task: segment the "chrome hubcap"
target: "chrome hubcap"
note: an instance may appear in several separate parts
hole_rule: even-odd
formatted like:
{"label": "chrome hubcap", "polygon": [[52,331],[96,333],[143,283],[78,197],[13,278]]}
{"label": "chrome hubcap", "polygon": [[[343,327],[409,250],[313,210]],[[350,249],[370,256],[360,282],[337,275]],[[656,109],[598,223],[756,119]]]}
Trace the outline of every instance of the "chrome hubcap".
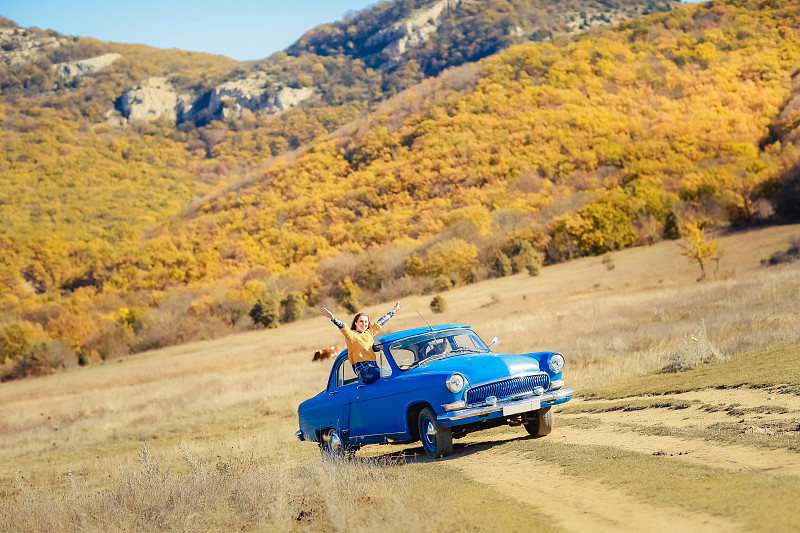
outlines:
{"label": "chrome hubcap", "polygon": [[429,420],[427,421],[426,422],[426,427],[425,431],[427,440],[430,442],[432,442],[436,435],[436,431],[434,426],[430,420]]}
{"label": "chrome hubcap", "polygon": [[341,440],[339,437],[337,432],[333,431],[329,434],[329,438],[328,445],[330,450],[334,452],[339,452],[341,449]]}

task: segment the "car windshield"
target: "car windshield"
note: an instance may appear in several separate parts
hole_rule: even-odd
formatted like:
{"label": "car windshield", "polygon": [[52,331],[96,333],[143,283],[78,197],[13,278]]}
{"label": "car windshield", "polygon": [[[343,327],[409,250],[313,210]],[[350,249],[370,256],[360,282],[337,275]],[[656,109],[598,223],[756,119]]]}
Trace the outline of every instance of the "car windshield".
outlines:
{"label": "car windshield", "polygon": [[438,359],[460,354],[480,352],[489,352],[488,348],[482,340],[473,331],[465,329],[453,329],[447,330],[428,332],[392,342],[389,346],[389,351],[400,370],[407,370],[413,367]]}

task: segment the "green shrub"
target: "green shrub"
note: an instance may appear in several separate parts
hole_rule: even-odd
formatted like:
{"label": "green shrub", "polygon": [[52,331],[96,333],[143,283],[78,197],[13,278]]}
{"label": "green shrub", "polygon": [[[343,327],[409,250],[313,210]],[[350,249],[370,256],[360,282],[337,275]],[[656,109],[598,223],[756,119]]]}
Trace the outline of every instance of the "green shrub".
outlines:
{"label": "green shrub", "polygon": [[537,251],[531,240],[538,237],[534,232],[530,234],[514,234],[504,242],[500,251],[495,259],[495,271],[500,275],[509,275],[501,273],[506,269],[505,261],[502,256],[504,256],[508,259],[512,273],[518,273],[527,270],[530,275],[534,276],[538,275],[543,263],[543,257],[541,253]]}
{"label": "green shrub", "polygon": [[514,263],[518,272],[526,269],[530,276],[539,276],[543,262],[543,258],[542,254],[535,250],[532,244],[528,241],[522,241],[520,244],[519,251],[514,258]]}
{"label": "green shrub", "polygon": [[500,250],[495,257],[494,264],[494,271],[498,277],[503,277],[511,275],[513,272],[513,268],[512,263],[508,256]]}
{"label": "green shrub", "polygon": [[281,302],[281,317],[283,322],[292,322],[301,319],[305,312],[306,304],[302,293],[298,291],[290,291]]}
{"label": "green shrub", "polygon": [[255,325],[260,325],[267,328],[277,328],[280,324],[280,311],[278,302],[272,298],[265,297],[258,300],[252,308],[249,313],[252,320]]}
{"label": "green shrub", "polygon": [[358,313],[361,307],[358,301],[358,297],[362,292],[359,286],[351,280],[351,279],[348,275],[338,286],[338,292],[337,296],[341,305],[351,313]]}

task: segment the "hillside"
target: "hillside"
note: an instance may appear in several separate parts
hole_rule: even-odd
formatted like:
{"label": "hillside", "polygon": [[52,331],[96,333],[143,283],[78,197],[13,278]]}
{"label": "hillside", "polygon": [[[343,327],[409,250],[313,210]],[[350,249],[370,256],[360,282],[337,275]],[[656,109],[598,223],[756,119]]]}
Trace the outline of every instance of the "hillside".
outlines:
{"label": "hillside", "polygon": [[[499,336],[495,351],[513,353],[556,348],[566,356],[564,378],[577,397],[555,410],[553,432],[545,438],[531,439],[523,428],[497,428],[456,439],[453,456],[430,461],[418,444],[364,446],[351,462],[322,461],[316,445],[296,440],[298,403],[323,389],[331,364],[311,361],[314,351],[342,339],[330,322],[317,316],[274,330],[255,331],[135,355],[122,360],[0,386],[4,416],[0,418],[0,531],[17,532],[75,529],[84,531],[135,530],[367,531],[394,530],[452,531],[454,515],[462,531],[526,531],[532,522],[542,531],[794,531],[799,516],[795,501],[800,473],[800,360],[797,356],[800,333],[800,263],[763,267],[759,261],[787,247],[800,225],[742,231],[719,238],[728,258],[715,279],[696,284],[696,267],[677,254],[674,241],[615,252],[615,269],[609,270],[598,256],[544,267],[540,278],[521,274],[457,288],[445,294],[450,306],[438,316],[426,311],[430,296],[409,296],[388,326],[393,332],[422,325],[417,309],[432,323],[468,323],[485,339]],[[695,367],[681,372],[660,372],[676,356],[695,357]],[[374,316],[392,305],[382,302],[367,309]],[[716,364],[698,362],[716,351]]]}
{"label": "hillside", "polygon": [[[333,118],[324,127],[307,129],[298,114],[311,112],[303,104],[275,121],[244,111],[219,121],[160,118],[120,128],[106,110],[134,79],[164,78],[180,91],[195,88],[211,102],[219,86],[248,76],[247,69],[282,68],[280,61],[335,62],[355,89],[360,75],[347,67],[380,57],[363,50],[344,59],[333,37],[330,50],[317,49],[322,35],[367,23],[369,12],[307,35],[285,54],[232,70],[229,59],[193,54],[137,48],[137,55],[124,56],[125,46],[82,40],[63,43],[49,54],[80,50],[83,56],[121,55],[101,70],[43,91],[58,75],[42,66],[7,65],[0,79],[17,81],[3,91],[2,229],[2,344],[5,377],[38,373],[194,339],[214,337],[259,324],[273,326],[295,320],[324,300],[348,308],[384,299],[444,290],[473,281],[525,271],[536,274],[543,260],[550,263],[678,237],[687,225],[709,229],[733,223],[747,225],[796,212],[798,193],[794,139],[796,123],[791,82],[800,50],[793,2],[719,4],[695,5],[547,42],[518,45],[473,64],[452,68],[377,104],[374,112],[327,137],[323,136],[344,122]],[[317,141],[272,164],[270,129],[280,124]],[[164,81],[150,81],[137,90],[164,94]],[[405,17],[416,4],[398,2],[394,16]],[[30,30],[43,43],[56,35]],[[378,85],[382,77],[361,68]],[[463,6],[475,18],[474,3]]]}

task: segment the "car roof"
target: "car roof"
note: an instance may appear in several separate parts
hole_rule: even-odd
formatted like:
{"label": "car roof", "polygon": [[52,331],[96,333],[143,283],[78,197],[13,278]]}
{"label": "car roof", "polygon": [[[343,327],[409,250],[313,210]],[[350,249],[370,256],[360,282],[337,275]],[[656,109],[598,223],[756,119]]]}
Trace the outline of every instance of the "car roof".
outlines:
{"label": "car roof", "polygon": [[386,344],[397,340],[432,331],[439,331],[458,328],[470,330],[471,328],[464,324],[446,324],[432,326],[400,331],[379,336],[374,339],[376,343]]}

